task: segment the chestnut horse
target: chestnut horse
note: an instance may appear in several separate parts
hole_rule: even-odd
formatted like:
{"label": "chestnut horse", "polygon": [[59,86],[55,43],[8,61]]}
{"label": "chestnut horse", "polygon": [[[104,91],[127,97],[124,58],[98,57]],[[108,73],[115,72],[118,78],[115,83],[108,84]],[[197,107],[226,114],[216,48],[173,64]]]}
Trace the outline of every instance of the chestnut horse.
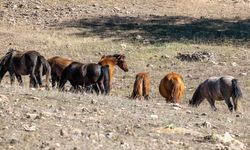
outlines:
{"label": "chestnut horse", "polygon": [[[238,99],[242,98],[242,94],[238,81],[234,77],[230,76],[224,76],[222,77],[211,77],[206,80],[199,85],[194,93],[192,98],[189,102],[190,105],[193,106],[198,107],[203,100],[206,99],[207,99],[211,107],[215,112],[217,109],[215,106],[215,100],[225,100],[229,110],[232,112],[233,110],[237,111],[238,101]],[[231,103],[230,98],[231,96],[233,100],[233,104]]]}
{"label": "chestnut horse", "polygon": [[125,59],[125,55],[123,54],[115,54],[113,55],[103,55],[98,63],[98,64],[103,65],[101,66],[108,65],[109,67],[109,79],[110,79],[109,84],[110,90],[111,88],[114,72],[115,66],[118,65],[122,70],[126,72],[128,71],[128,67],[126,62]]}
{"label": "chestnut horse", "polygon": [[138,73],[136,76],[134,84],[134,88],[132,93],[131,98],[136,99],[141,99],[143,97],[148,100],[149,96],[150,88],[150,80],[149,73],[147,72],[140,72],[142,73]]}
{"label": "chestnut horse", "polygon": [[57,86],[59,86],[59,82],[61,78],[62,73],[65,68],[73,62],[73,60],[66,58],[58,56],[54,56],[56,57],[49,58],[48,61],[51,67],[51,73],[52,83],[52,87],[56,87],[55,86],[57,82]]}
{"label": "chestnut horse", "polygon": [[21,76],[22,75],[30,75],[30,87],[38,87],[38,83],[41,87],[42,85],[42,75],[46,74],[46,86],[48,89],[49,85],[49,79],[51,71],[51,70],[50,66],[45,58],[39,53],[35,51],[31,51],[23,52],[17,50],[11,49],[1,58],[0,67],[0,82],[7,71],[10,73],[11,84],[13,84],[16,76],[17,79],[20,85],[24,84],[23,83]]}
{"label": "chestnut horse", "polygon": [[184,93],[185,88],[184,83],[182,76],[177,73],[173,72],[172,72],[168,74],[161,80],[159,87],[159,91],[162,96],[166,99],[166,102],[176,103],[180,103],[180,100]]}
{"label": "chestnut horse", "polygon": [[99,94],[99,89],[103,95],[103,93],[108,94],[110,90],[109,85],[109,67],[108,65],[104,66],[100,66],[102,65],[92,63],[88,64],[84,64],[77,62],[73,62],[63,70],[59,85],[59,89],[62,90],[66,82],[69,81],[75,90],[79,90],[79,86],[85,87],[93,86],[94,89],[97,94]]}

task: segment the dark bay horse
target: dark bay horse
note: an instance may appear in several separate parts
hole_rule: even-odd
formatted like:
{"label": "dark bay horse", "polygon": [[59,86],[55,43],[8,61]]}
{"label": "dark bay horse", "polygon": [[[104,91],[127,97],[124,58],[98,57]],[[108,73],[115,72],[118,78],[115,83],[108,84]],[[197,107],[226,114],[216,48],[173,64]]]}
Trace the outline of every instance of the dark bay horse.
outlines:
{"label": "dark bay horse", "polygon": [[73,62],[63,70],[59,85],[59,89],[62,90],[66,82],[69,81],[75,90],[78,90],[80,86],[84,87],[93,86],[94,89],[97,94],[99,94],[99,88],[102,94],[104,94],[102,93],[108,94],[110,90],[109,85],[109,67],[108,65],[102,66],[101,65],[92,63],[88,64],[84,64],[77,62]]}
{"label": "dark bay horse", "polygon": [[135,79],[133,91],[131,95],[131,98],[135,99],[139,98],[137,99],[142,99],[143,97],[147,100],[149,99],[150,85],[150,80],[149,73],[147,72],[141,72],[137,74]]}
{"label": "dark bay horse", "polygon": [[71,60],[71,59],[58,56],[54,56],[56,57],[49,58],[48,61],[51,67],[51,73],[52,83],[52,87],[56,87],[55,86],[57,82],[57,86],[59,86],[59,82],[61,78],[62,73],[65,68],[73,62],[73,60]]}
{"label": "dark bay horse", "polygon": [[185,86],[184,83],[183,78],[180,74],[173,72],[172,72],[168,74],[161,80],[159,87],[159,91],[162,96],[166,99],[166,102],[176,103],[180,103],[180,100],[183,95],[185,90]]}
{"label": "dark bay horse", "polygon": [[0,82],[7,71],[10,73],[11,84],[13,84],[16,76],[17,79],[20,85],[24,84],[23,83],[21,76],[22,75],[30,75],[30,87],[38,87],[38,85],[42,86],[42,75],[46,74],[46,86],[47,88],[49,84],[50,70],[51,72],[50,67],[46,59],[39,53],[35,51],[31,51],[23,52],[17,50],[11,49],[1,58],[0,67]]}
{"label": "dark bay horse", "polygon": [[[237,111],[238,101],[238,99],[242,98],[242,93],[238,83],[237,79],[231,76],[224,76],[222,77],[211,77],[206,80],[199,85],[194,93],[192,98],[189,102],[190,105],[193,106],[198,107],[203,100],[206,99],[207,99],[211,107],[215,112],[217,109],[215,106],[215,100],[225,100],[229,110],[232,112],[233,110]],[[233,100],[233,104],[231,103],[230,98],[231,96]]]}
{"label": "dark bay horse", "polygon": [[109,84],[110,90],[111,88],[112,83],[115,67],[117,64],[123,71],[127,72],[128,71],[128,67],[126,62],[125,59],[125,55],[123,54],[115,54],[113,55],[103,55],[98,63],[98,64],[103,65],[101,66],[108,65],[109,67],[109,79],[110,79]]}

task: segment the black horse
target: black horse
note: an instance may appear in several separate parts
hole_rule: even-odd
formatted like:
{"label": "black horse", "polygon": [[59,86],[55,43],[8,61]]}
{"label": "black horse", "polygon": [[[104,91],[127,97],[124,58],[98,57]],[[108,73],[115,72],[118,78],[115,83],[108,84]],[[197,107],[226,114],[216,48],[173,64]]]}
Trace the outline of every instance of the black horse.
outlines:
{"label": "black horse", "polygon": [[77,62],[73,62],[63,70],[59,85],[59,89],[62,90],[66,82],[69,81],[71,84],[74,90],[78,90],[81,88],[79,87],[88,88],[93,88],[98,95],[99,93],[99,89],[103,95],[103,93],[107,94],[110,92],[109,81],[109,67],[108,65],[102,66],[101,65],[92,63],[88,64],[84,64]]}
{"label": "black horse", "polygon": [[49,83],[50,73],[51,75],[51,69],[49,64],[45,58],[39,53],[35,51],[31,51],[23,52],[17,50],[11,49],[0,59],[0,83],[7,70],[10,74],[11,84],[13,84],[15,80],[15,75],[20,85],[24,85],[22,80],[21,75],[30,75],[30,87],[38,87],[38,85],[42,86],[42,75],[46,74],[46,87],[48,87]]}

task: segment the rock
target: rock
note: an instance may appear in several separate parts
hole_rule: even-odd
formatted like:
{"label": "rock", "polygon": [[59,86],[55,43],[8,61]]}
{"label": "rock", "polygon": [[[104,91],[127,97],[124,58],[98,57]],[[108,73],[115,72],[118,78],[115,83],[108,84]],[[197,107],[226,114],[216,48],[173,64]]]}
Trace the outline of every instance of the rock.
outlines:
{"label": "rock", "polygon": [[64,136],[68,136],[68,134],[66,130],[64,129],[60,129],[60,135],[66,137]]}
{"label": "rock", "polygon": [[33,119],[38,119],[38,115],[37,114],[27,113],[25,114],[26,118]]}
{"label": "rock", "polygon": [[96,104],[98,102],[96,100],[92,99],[91,102],[91,104]]}
{"label": "rock", "polygon": [[225,146],[223,147],[228,147],[228,149],[237,150],[245,150],[246,148],[246,146],[241,142],[233,138],[232,135],[231,135],[227,132],[223,135],[225,136],[222,136],[218,134],[214,134],[204,137],[205,140],[208,140],[213,143],[221,143],[216,146],[222,147]]}
{"label": "rock", "polygon": [[173,106],[172,109],[176,110],[180,110],[182,108]]}
{"label": "rock", "polygon": [[150,117],[154,119],[158,119],[158,115],[151,115]]}
{"label": "rock", "polygon": [[243,76],[247,76],[247,73],[243,72],[245,73],[240,73],[239,75]]}
{"label": "rock", "polygon": [[185,113],[191,114],[193,112],[189,110]]}
{"label": "rock", "polygon": [[202,127],[211,128],[212,126],[213,125],[209,122],[205,121],[205,122],[201,124]]}
{"label": "rock", "polygon": [[239,66],[236,62],[232,62],[231,65],[234,67]]}
{"label": "rock", "polygon": [[124,49],[128,46],[124,43],[120,44],[123,49]]}
{"label": "rock", "polygon": [[190,74],[186,75],[187,78],[191,78],[194,77]]}
{"label": "rock", "polygon": [[165,54],[166,55],[162,55],[161,58],[166,59],[170,58],[170,56],[169,56]]}
{"label": "rock", "polygon": [[27,131],[32,132],[32,131],[36,131],[36,126],[34,125],[28,125],[27,124],[23,125],[23,126],[26,132]]}
{"label": "rock", "polygon": [[80,110],[82,110],[82,112],[89,112],[87,113],[91,112],[88,108],[84,107]]}
{"label": "rock", "polygon": [[136,38],[138,40],[142,40],[143,39],[141,35],[137,35]]}
{"label": "rock", "polygon": [[11,139],[10,142],[11,145],[14,145],[18,143],[18,140],[16,139]]}
{"label": "rock", "polygon": [[202,113],[201,116],[207,116],[207,113]]}
{"label": "rock", "polygon": [[146,67],[150,67],[153,68],[155,66],[152,64],[147,64]]}
{"label": "rock", "polygon": [[218,65],[222,66],[226,66],[226,62],[219,62]]}

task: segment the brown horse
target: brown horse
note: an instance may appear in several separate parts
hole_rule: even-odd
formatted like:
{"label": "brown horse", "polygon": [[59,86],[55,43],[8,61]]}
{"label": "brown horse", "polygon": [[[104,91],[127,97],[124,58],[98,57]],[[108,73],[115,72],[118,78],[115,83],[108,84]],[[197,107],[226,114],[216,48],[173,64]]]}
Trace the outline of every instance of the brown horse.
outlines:
{"label": "brown horse", "polygon": [[[242,96],[242,94],[238,81],[234,77],[230,76],[225,76],[221,77],[211,77],[206,80],[199,85],[194,93],[192,98],[189,102],[190,105],[193,106],[198,107],[203,100],[206,99],[207,99],[211,107],[215,112],[217,109],[215,106],[215,100],[225,100],[229,110],[232,112],[233,110],[237,111],[238,101]],[[233,105],[232,102],[230,100],[230,98],[231,96],[233,100]]]}
{"label": "brown horse", "polygon": [[59,82],[61,78],[62,73],[65,68],[73,62],[73,60],[66,58],[58,56],[54,56],[56,57],[53,57],[49,59],[48,60],[49,63],[51,67],[51,73],[52,83],[52,87],[56,87],[55,86],[57,82],[57,86],[59,86]]}
{"label": "brown horse", "polygon": [[60,80],[59,89],[62,90],[66,82],[69,81],[75,90],[79,90],[80,86],[86,88],[90,86],[93,86],[94,89],[97,94],[99,94],[99,89],[103,95],[103,93],[108,94],[110,90],[109,85],[109,67],[108,65],[104,66],[100,66],[102,65],[92,63],[88,64],[84,64],[77,62],[73,62],[63,70],[62,75]]}
{"label": "brown horse", "polygon": [[148,100],[149,96],[150,88],[150,80],[149,73],[147,72],[140,72],[142,73],[138,73],[136,76],[134,84],[134,88],[132,93],[131,98],[136,99],[141,99],[143,97]]}
{"label": "brown horse", "polygon": [[161,80],[159,87],[159,91],[162,96],[166,99],[166,102],[176,103],[180,103],[180,100],[183,95],[185,89],[184,82],[182,76],[177,73],[173,72],[172,72],[168,74]]}
{"label": "brown horse", "polygon": [[122,70],[126,72],[128,71],[128,67],[126,62],[125,59],[125,55],[123,54],[115,54],[113,55],[109,55],[105,56],[105,55],[102,56],[100,61],[97,63],[103,66],[106,65],[110,66],[109,67],[109,80],[110,78],[109,84],[110,90],[111,88],[114,72],[115,66],[118,65]]}
{"label": "brown horse", "polygon": [[0,67],[0,80],[1,82],[2,78],[8,70],[10,74],[11,84],[13,84],[16,76],[17,79],[20,85],[24,84],[23,83],[21,76],[22,75],[30,75],[30,87],[38,87],[38,85],[42,86],[42,75],[46,74],[46,87],[49,87],[50,67],[50,66],[45,58],[39,53],[35,51],[31,51],[23,52],[17,50],[11,49],[1,58]]}

